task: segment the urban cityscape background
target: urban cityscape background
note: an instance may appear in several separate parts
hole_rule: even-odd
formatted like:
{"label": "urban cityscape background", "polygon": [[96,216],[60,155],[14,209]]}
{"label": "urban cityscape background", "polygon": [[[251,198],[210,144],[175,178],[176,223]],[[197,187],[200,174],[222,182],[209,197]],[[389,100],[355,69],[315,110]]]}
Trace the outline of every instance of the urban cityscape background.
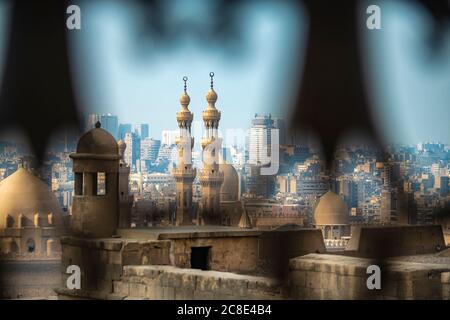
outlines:
{"label": "urban cityscape background", "polygon": [[[331,169],[327,169],[318,145],[305,134],[289,135],[284,118],[273,118],[270,114],[255,114],[254,118],[248,121],[249,127],[235,135],[225,134],[221,159],[235,168],[239,177],[239,200],[243,201],[251,218],[254,222],[263,217],[275,219],[264,227],[272,228],[294,220],[296,225],[313,226],[313,212],[319,198],[330,189],[341,197],[349,208],[351,224],[386,224],[400,222],[414,224],[434,224],[442,211],[450,205],[449,189],[450,167],[450,146],[439,142],[422,142],[415,145],[390,144],[382,152],[369,144],[358,143],[342,146],[336,153]],[[90,114],[85,117],[85,131],[90,130],[98,120],[104,129],[111,133],[116,140],[123,140],[126,144],[124,159],[131,169],[129,189],[134,198],[132,210],[132,226],[173,225],[176,208],[175,180],[171,171],[177,158],[175,139],[179,130],[163,130],[159,136],[152,137],[148,135],[151,123],[122,123],[116,114]],[[69,154],[75,151],[79,133],[66,129],[54,142],[48,151],[43,167],[35,173],[51,187],[65,213],[70,215],[74,189],[74,176]],[[0,180],[14,173],[21,164],[30,170],[34,170],[34,158],[24,142],[2,141],[0,145]],[[270,163],[270,132],[275,129],[279,130],[280,166],[277,175],[265,176],[260,174],[260,168]],[[202,151],[196,144],[192,152],[194,168],[202,168]],[[201,187],[197,177],[194,181],[193,194],[194,203],[201,198]],[[407,216],[399,217],[402,211],[407,212]]]}

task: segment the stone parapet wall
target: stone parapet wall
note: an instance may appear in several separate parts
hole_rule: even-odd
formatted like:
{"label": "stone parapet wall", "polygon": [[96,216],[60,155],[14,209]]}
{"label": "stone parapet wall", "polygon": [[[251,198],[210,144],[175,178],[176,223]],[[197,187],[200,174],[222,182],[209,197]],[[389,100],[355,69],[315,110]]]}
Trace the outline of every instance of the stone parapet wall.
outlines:
{"label": "stone parapet wall", "polygon": [[450,272],[444,272],[441,274],[442,292],[442,299],[446,300],[450,300]]}
{"label": "stone parapet wall", "polygon": [[209,268],[212,270],[227,272],[240,272],[247,273],[254,272],[257,264],[258,256],[258,238],[254,236],[247,237],[235,237],[213,238],[191,238],[171,239],[170,264],[180,268],[191,268],[191,247],[210,247]]}
{"label": "stone parapet wall", "polygon": [[352,251],[359,257],[365,257],[369,258],[376,257],[389,257],[410,255],[429,254],[436,253],[446,248],[443,232],[440,225],[426,225],[422,226],[401,225],[397,226],[356,226],[352,228],[352,235],[345,250]]}
{"label": "stone parapet wall", "polygon": [[445,271],[450,271],[450,266],[444,268],[443,265],[400,261],[387,261],[381,268],[381,290],[368,290],[366,282],[370,274],[367,274],[367,267],[378,262],[370,259],[333,255],[327,255],[310,254],[290,260],[289,286],[291,298],[296,299],[425,299],[441,299],[449,296],[447,284],[443,281],[450,280]]}
{"label": "stone parapet wall", "polygon": [[108,293],[112,292],[113,288],[113,281],[122,279],[123,266],[130,265],[143,265],[147,264],[158,265],[165,265],[169,264],[170,241],[160,240],[148,240],[144,241],[121,239],[94,239],[90,240],[71,237],[65,237],[61,239],[62,249],[62,285],[64,286],[69,276],[66,272],[67,267],[71,265],[78,265],[81,269],[81,282],[82,290],[104,291]]}
{"label": "stone parapet wall", "polygon": [[286,290],[275,280],[270,278],[241,275],[226,272],[210,271],[204,271],[193,269],[183,269],[171,266],[126,266],[124,269],[124,275],[120,281],[114,281],[114,296],[121,296],[125,299],[155,299],[162,300],[185,299],[189,300],[210,299],[279,299],[286,298]]}

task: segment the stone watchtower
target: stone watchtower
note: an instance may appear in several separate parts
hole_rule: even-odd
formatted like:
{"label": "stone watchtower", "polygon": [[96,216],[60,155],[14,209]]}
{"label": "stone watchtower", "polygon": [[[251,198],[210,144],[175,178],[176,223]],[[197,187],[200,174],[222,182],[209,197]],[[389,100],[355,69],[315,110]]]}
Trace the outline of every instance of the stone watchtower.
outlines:
{"label": "stone watchtower", "polygon": [[187,77],[184,77],[184,91],[180,98],[181,110],[176,115],[178,125],[180,132],[176,142],[178,150],[178,160],[177,165],[173,172],[176,182],[176,225],[183,225],[192,224],[193,215],[192,190],[193,181],[197,172],[192,166],[192,156],[191,152],[194,144],[194,139],[191,135],[191,126],[193,119],[193,114],[188,108],[190,102],[190,98],[186,90],[186,85]]}
{"label": "stone watchtower", "polygon": [[211,225],[221,225],[220,200],[220,190],[224,177],[223,173],[219,169],[219,153],[221,150],[221,140],[218,135],[218,129],[221,113],[216,109],[215,104],[218,97],[213,88],[213,81],[214,73],[210,72],[211,82],[211,87],[206,96],[208,104],[207,108],[202,113],[205,129],[205,134],[201,142],[203,153],[203,162],[204,166],[199,175],[199,179],[202,186],[202,219],[204,224]]}
{"label": "stone watchtower", "polygon": [[118,226],[118,220],[119,210],[118,206],[119,200],[118,194],[119,190],[118,186],[119,180],[119,161],[120,157],[117,143],[112,135],[102,128],[100,122],[96,122],[95,128],[86,133],[79,139],[76,151],[69,156],[73,159],[73,169],[75,176],[75,193],[72,206],[72,230],[74,235],[93,238],[110,237],[115,233]]}

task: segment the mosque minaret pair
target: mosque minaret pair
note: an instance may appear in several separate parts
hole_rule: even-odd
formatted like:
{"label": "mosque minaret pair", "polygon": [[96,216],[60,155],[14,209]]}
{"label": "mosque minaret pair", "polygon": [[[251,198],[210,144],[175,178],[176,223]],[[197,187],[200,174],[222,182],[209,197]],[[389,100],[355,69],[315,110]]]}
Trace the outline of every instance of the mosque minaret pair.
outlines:
{"label": "mosque minaret pair", "polygon": [[[197,224],[214,225],[219,225],[221,222],[220,209],[220,189],[224,179],[224,175],[219,169],[219,155],[221,147],[221,139],[218,135],[218,128],[221,114],[215,106],[218,96],[214,90],[213,81],[214,73],[210,72],[211,81],[210,88],[205,96],[208,103],[206,108],[202,113],[205,128],[205,132],[201,144],[203,151],[203,169],[199,173],[199,179],[202,186],[202,193],[201,214],[197,220]],[[186,85],[187,77],[184,77],[184,91],[180,98],[181,109],[176,116],[180,133],[176,142],[178,151],[178,160],[177,165],[173,172],[176,182],[176,225],[188,225],[193,223],[193,213],[192,190],[193,181],[196,175],[196,170],[192,166],[192,158],[191,154],[194,143],[194,139],[191,134],[191,126],[193,119],[193,114],[188,108],[190,101]]]}

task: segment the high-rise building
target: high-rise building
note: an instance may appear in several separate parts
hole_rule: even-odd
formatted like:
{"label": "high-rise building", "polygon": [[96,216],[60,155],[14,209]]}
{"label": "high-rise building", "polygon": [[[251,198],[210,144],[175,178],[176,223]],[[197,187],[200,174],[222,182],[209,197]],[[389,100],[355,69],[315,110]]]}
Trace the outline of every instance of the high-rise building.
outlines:
{"label": "high-rise building", "polygon": [[109,113],[100,116],[100,120],[102,127],[103,128],[107,131],[117,140],[118,140],[118,117]]}
{"label": "high-rise building", "polygon": [[[246,172],[245,181],[246,192],[245,193],[247,198],[264,198],[266,199],[271,197],[274,195],[276,184],[275,175],[261,175],[261,168],[264,166],[254,165],[247,165],[245,169]],[[295,188],[298,185],[295,183]]]}
{"label": "high-rise building", "polygon": [[186,85],[187,77],[184,77],[184,91],[180,98],[181,110],[176,115],[179,128],[179,136],[176,141],[178,150],[178,160],[176,168],[172,172],[176,181],[176,215],[175,220],[177,225],[185,225],[192,224],[193,218],[192,185],[197,171],[192,166],[192,157],[191,153],[194,143],[194,139],[191,135],[191,126],[193,118],[193,115],[188,108],[190,102],[190,98],[186,90]]}
{"label": "high-rise building", "polygon": [[273,129],[275,129],[273,120],[270,114],[268,116],[264,115],[260,115],[256,114],[254,119],[252,121],[252,126],[250,130],[249,141],[249,163],[253,165],[265,165],[271,163],[271,147],[272,143],[271,138],[271,133]]}
{"label": "high-rise building", "polygon": [[438,180],[437,186],[434,186],[439,189],[439,192],[442,197],[447,197],[445,196],[449,195],[449,180],[450,180],[448,176],[440,176],[435,178],[439,179]]}
{"label": "high-rise building", "polygon": [[138,124],[133,126],[134,128],[134,132],[139,135],[141,139],[143,139],[148,138],[149,134],[149,125],[147,124]]}
{"label": "high-rise building", "polygon": [[308,197],[308,196],[319,197],[326,193],[326,192],[330,190],[330,182],[328,178],[324,177],[320,177],[318,178],[303,178],[298,180],[297,187],[297,193],[299,196]]}
{"label": "high-rise building", "polygon": [[161,145],[161,141],[151,138],[145,138],[141,140],[141,154],[140,159],[146,161],[155,162],[158,156],[159,150]]}
{"label": "high-rise building", "polygon": [[120,124],[119,127],[118,131],[119,139],[124,139],[126,133],[131,133],[132,131],[132,125],[130,124]]}
{"label": "high-rise building", "polygon": [[397,224],[416,224],[416,206],[414,202],[414,197],[413,193],[407,193],[400,189],[396,189],[388,190],[384,189],[381,193],[380,217],[380,221],[384,223]]}
{"label": "high-rise building", "polygon": [[140,154],[141,150],[140,145],[140,139],[138,135],[134,133],[126,133],[124,139],[123,139],[125,142],[127,147],[125,151],[124,158],[126,163],[131,167],[134,172],[138,169],[137,163],[139,159],[140,161]]}
{"label": "high-rise building", "polygon": [[207,107],[202,113],[205,129],[205,133],[201,143],[203,151],[203,162],[204,166],[199,175],[199,179],[202,186],[202,220],[204,224],[208,224],[217,225],[221,224],[220,201],[220,189],[224,179],[224,174],[219,169],[219,155],[221,148],[222,142],[218,135],[218,128],[221,115],[220,111],[216,109],[215,104],[218,97],[213,88],[213,79],[214,73],[210,73],[211,81],[211,87],[205,96],[208,103]]}

